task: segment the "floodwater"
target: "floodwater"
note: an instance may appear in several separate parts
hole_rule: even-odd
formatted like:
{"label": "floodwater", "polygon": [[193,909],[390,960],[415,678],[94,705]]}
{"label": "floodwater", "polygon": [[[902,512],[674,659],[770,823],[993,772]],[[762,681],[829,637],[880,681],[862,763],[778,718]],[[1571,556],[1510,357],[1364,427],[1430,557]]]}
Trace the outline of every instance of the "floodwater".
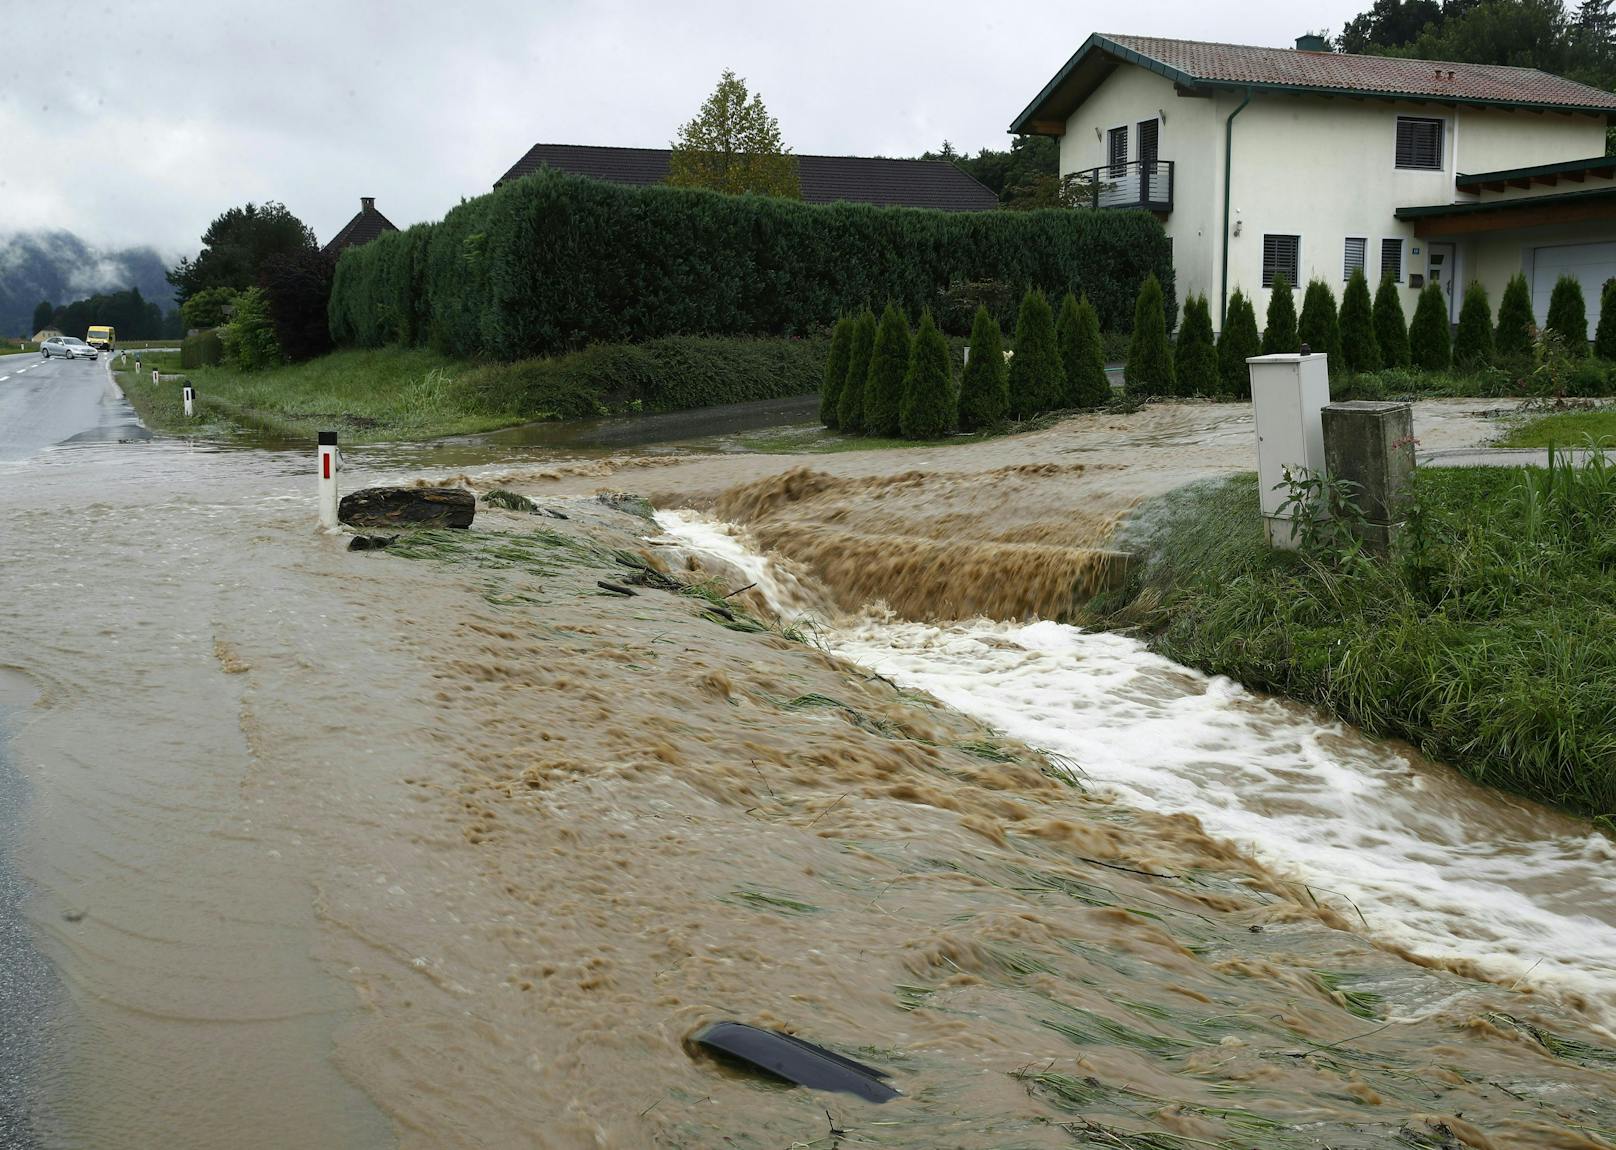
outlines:
{"label": "floodwater", "polygon": [[[459,475],[478,491],[508,485],[569,516],[563,521],[483,508],[458,547],[358,554],[314,529],[309,455],[174,441],[80,443],[1,463],[0,806],[8,819],[0,881],[1,994],[32,1009],[21,1044],[1,1022],[0,1097],[13,1127],[42,1147],[1062,1146],[1151,1129],[1192,1145],[1380,1147],[1409,1128],[1437,1145],[1595,1147],[1616,1137],[1611,1051],[1599,1028],[1609,1001],[1608,855],[1582,825],[1458,783],[1444,769],[1162,662],[1126,642],[1019,617],[1060,603],[1062,582],[1106,567],[1105,531],[1142,491],[1241,465],[1238,412],[1175,409],[964,448],[791,459],[686,449],[608,453],[467,443],[348,451],[343,486]],[[690,1037],[721,1017],[783,1027],[891,1071],[903,1097],[882,1107],[762,1082],[692,1054]],[[644,588],[632,599],[600,591],[628,550],[677,570],[703,564],[743,613],[814,607],[821,640],[715,614],[706,598]],[[921,569],[881,560],[884,552],[938,554],[951,534],[975,555],[891,616],[863,610]],[[654,524],[595,502],[599,489],[629,489],[748,521],[743,537],[692,514]],[[1285,834],[1315,839],[1319,856],[1283,851]],[[1528,968],[1531,929],[1550,959]]]}

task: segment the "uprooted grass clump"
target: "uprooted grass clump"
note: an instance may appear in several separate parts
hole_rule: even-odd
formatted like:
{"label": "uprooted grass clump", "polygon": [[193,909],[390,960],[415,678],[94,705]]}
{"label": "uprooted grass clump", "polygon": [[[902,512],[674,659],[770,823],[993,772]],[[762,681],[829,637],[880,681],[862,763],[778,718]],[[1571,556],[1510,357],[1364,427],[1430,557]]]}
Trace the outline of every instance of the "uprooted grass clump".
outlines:
{"label": "uprooted grass clump", "polygon": [[1322,705],[1370,732],[1403,737],[1476,779],[1603,818],[1616,819],[1616,612],[1616,461],[1595,450],[1580,468],[1559,460],[1544,469],[1422,469],[1414,481],[1415,507],[1404,535],[1390,558],[1375,558],[1340,540],[1287,555],[1264,546],[1254,475],[1187,487],[1149,505],[1124,529],[1125,540],[1143,553],[1127,586],[1090,604],[1090,620],[1106,627],[1141,629],[1163,655],[1255,687]]}

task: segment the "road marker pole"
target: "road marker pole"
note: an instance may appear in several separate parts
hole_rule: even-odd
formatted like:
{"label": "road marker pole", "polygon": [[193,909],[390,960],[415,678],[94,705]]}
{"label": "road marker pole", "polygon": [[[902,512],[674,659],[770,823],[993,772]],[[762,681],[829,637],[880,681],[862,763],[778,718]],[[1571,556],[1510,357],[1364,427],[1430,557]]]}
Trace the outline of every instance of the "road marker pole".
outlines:
{"label": "road marker pole", "polygon": [[318,440],[317,452],[319,511],[320,523],[325,529],[335,531],[338,525],[337,456],[337,434],[334,430],[317,432]]}
{"label": "road marker pole", "polygon": [[183,387],[182,393],[184,413],[185,417],[192,417],[194,414],[194,390],[192,385],[188,380]]}
{"label": "road marker pole", "polygon": [[151,373],[152,377],[152,383],[155,385],[159,383],[160,370],[154,368]]}

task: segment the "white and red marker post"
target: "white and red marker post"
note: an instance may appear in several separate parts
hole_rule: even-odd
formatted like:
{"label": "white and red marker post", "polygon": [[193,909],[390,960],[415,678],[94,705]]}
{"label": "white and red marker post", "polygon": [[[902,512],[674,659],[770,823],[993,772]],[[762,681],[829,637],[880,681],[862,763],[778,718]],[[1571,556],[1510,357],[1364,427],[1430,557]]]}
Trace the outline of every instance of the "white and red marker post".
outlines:
{"label": "white and red marker post", "polygon": [[317,432],[318,440],[317,454],[319,515],[321,526],[328,530],[335,530],[338,525],[338,493],[336,476],[338,467],[337,450],[337,434],[334,430]]}
{"label": "white and red marker post", "polygon": [[189,418],[194,416],[194,401],[195,395],[193,386],[189,381],[185,381],[182,390],[183,410],[185,416]]}

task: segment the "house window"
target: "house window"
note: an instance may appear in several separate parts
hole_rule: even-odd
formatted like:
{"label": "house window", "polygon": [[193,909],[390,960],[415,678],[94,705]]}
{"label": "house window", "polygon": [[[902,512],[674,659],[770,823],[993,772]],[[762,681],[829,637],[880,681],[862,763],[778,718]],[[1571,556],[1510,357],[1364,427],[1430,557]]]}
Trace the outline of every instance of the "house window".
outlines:
{"label": "house window", "polygon": [[1127,159],[1128,145],[1128,127],[1123,127],[1110,129],[1108,136],[1108,159],[1112,169],[1109,175],[1116,176],[1122,176]]}
{"label": "house window", "polygon": [[1345,241],[1344,254],[1344,265],[1343,280],[1350,280],[1355,271],[1364,271],[1367,275],[1366,262],[1366,251],[1367,239],[1362,237],[1347,237]]}
{"label": "house window", "polygon": [[1283,275],[1294,288],[1299,278],[1299,236],[1265,234],[1263,240],[1262,287],[1271,287],[1277,275]]}
{"label": "house window", "polygon": [[1395,164],[1398,169],[1428,170],[1441,170],[1443,121],[1439,119],[1398,117],[1396,123],[1396,141]]}
{"label": "house window", "polygon": [[1153,164],[1158,160],[1159,150],[1159,124],[1156,119],[1138,122],[1138,158],[1143,166]]}
{"label": "house window", "polygon": [[1388,238],[1381,241],[1381,278],[1390,278],[1395,282],[1402,282],[1403,276],[1402,262],[1403,242],[1402,238]]}

